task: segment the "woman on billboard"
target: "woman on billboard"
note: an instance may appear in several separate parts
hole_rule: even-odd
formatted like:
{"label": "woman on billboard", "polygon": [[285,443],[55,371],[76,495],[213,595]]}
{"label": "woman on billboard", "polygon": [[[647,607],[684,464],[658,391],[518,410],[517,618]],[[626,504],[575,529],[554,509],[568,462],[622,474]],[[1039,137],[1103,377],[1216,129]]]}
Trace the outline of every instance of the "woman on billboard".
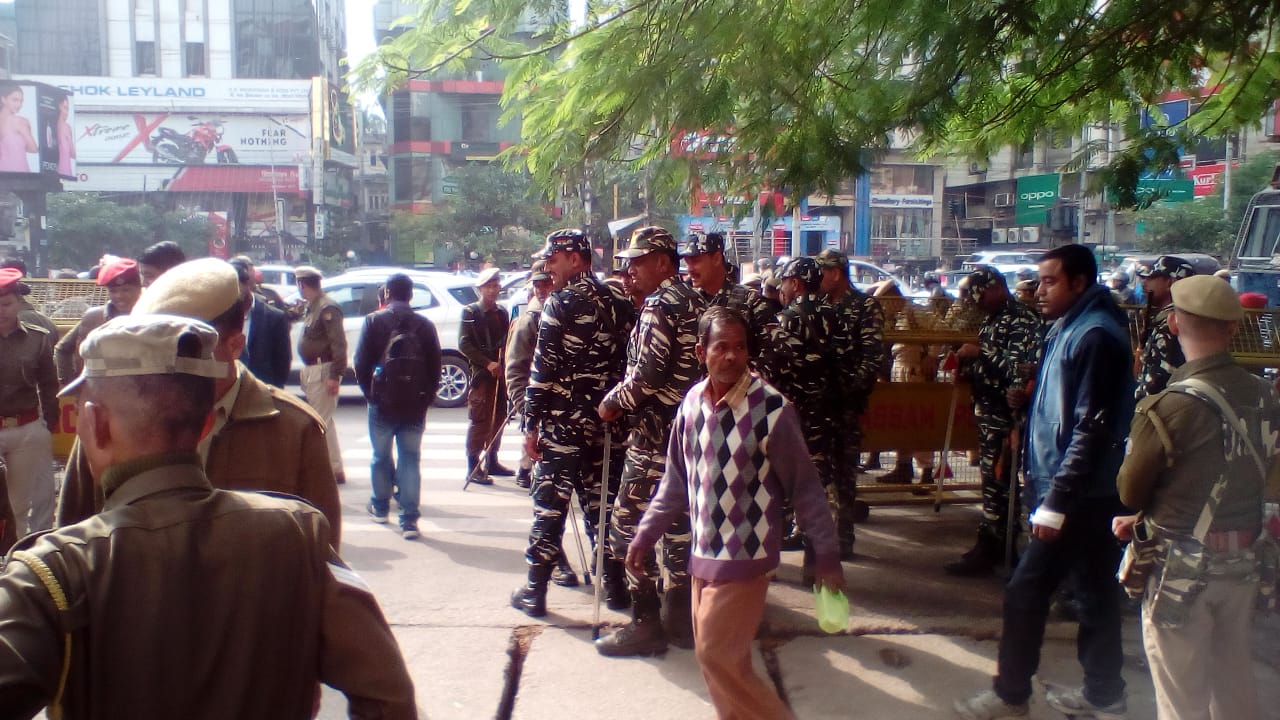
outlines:
{"label": "woman on billboard", "polygon": [[29,119],[19,114],[22,108],[24,100],[23,88],[15,83],[0,80],[0,172],[33,173],[28,157],[28,153],[36,153],[38,148]]}
{"label": "woman on billboard", "polygon": [[58,113],[56,131],[56,143],[58,150],[58,160],[57,171],[60,176],[67,177],[74,176],[73,160],[76,156],[74,141],[74,134],[70,121],[70,96],[65,96],[58,102]]}

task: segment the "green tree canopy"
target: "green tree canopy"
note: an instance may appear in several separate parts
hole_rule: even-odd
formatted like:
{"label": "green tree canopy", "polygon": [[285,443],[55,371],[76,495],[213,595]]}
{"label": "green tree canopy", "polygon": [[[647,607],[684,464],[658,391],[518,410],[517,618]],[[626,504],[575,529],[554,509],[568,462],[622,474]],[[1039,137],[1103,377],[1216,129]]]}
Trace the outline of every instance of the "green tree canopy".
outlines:
{"label": "green tree canopy", "polygon": [[95,193],[64,192],[48,195],[48,230],[49,266],[54,267],[68,267],[80,270],[94,266],[103,254],[113,254],[126,257],[136,257],[151,244],[166,240],[176,241],[191,258],[208,255],[208,241],[211,230],[204,216],[178,211],[160,211],[149,205],[120,205]]}
{"label": "green tree canopy", "polygon": [[451,174],[456,191],[448,197],[448,203],[438,211],[422,214],[393,212],[392,224],[397,243],[412,243],[434,248],[439,263],[469,256],[473,253],[487,260],[504,263],[515,260],[524,264],[541,244],[542,237],[550,228],[552,220],[543,203],[542,196],[533,185],[527,173],[507,171],[497,164],[477,163],[460,167]]}
{"label": "green tree canopy", "polygon": [[[559,0],[425,0],[416,16],[404,20],[405,33],[383,45],[355,71],[356,84],[375,86],[442,71],[463,71],[469,62],[497,60],[509,71],[504,100],[508,111],[522,115],[524,142],[515,151],[544,187],[554,186],[589,159],[659,159],[675,148],[712,161],[720,172],[786,187],[795,194],[834,190],[841,180],[862,170],[897,137],[911,139],[921,152],[958,151],[979,160],[1050,131],[1074,137],[1088,122],[1127,118],[1130,136],[1139,139],[1105,177],[1133,188],[1142,169],[1177,163],[1170,151],[1179,141],[1138,129],[1134,103],[1157,103],[1168,91],[1219,87],[1180,130],[1215,135],[1256,122],[1280,89],[1280,57],[1275,46],[1280,3],[1231,0],[1152,0],[1102,3],[1059,0],[860,0],[588,0],[585,27],[557,19],[531,40],[515,39],[530,13],[556,19]],[[729,135],[728,142],[705,143],[704,132]]]}

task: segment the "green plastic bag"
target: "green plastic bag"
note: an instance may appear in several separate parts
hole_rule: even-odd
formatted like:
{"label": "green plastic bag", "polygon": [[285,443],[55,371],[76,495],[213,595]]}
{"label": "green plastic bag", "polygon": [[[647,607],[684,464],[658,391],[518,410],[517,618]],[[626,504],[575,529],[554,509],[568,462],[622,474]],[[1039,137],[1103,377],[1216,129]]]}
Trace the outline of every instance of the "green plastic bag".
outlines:
{"label": "green plastic bag", "polygon": [[849,603],[845,594],[840,591],[833,591],[824,586],[820,588],[816,584],[814,588],[816,613],[819,626],[823,631],[832,634],[841,632],[847,627],[849,620]]}

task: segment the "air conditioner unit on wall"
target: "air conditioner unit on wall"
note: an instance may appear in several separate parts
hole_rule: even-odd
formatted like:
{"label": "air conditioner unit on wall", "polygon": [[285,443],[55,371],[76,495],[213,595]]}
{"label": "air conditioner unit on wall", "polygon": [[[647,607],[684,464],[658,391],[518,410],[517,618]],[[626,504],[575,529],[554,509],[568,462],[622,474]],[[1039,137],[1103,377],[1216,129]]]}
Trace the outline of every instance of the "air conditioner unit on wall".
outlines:
{"label": "air conditioner unit on wall", "polygon": [[997,193],[994,197],[994,207],[1010,207],[1014,205],[1013,193]]}
{"label": "air conditioner unit on wall", "polygon": [[1022,228],[1021,238],[1023,243],[1028,244],[1039,243],[1039,234],[1040,228],[1037,226],[1033,226]]}
{"label": "air conditioner unit on wall", "polygon": [[996,228],[992,230],[992,237],[991,242],[994,244],[1003,244],[1007,242],[1006,237],[1006,229],[1000,228]]}

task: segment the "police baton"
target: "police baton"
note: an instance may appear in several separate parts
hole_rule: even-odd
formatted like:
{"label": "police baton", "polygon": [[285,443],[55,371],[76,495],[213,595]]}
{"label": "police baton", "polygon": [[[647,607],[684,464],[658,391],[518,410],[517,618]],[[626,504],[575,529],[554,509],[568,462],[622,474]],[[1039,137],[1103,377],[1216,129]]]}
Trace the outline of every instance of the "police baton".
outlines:
{"label": "police baton", "polygon": [[959,367],[958,359],[954,353],[949,353],[942,362],[941,370],[952,374],[952,388],[951,392],[942,452],[942,466],[936,474],[934,508],[935,513],[940,512],[941,508],[945,477],[949,469],[951,444],[955,413],[958,400],[959,389],[955,382],[955,375]]}
{"label": "police baton", "polygon": [[592,634],[593,641],[598,640],[600,631],[600,611],[603,589],[604,550],[609,530],[607,525],[608,487],[610,480],[611,448],[611,431],[608,422],[603,423],[604,437],[599,514],[596,532],[596,566]]}
{"label": "police baton", "polygon": [[[476,465],[468,474],[464,483],[463,491],[466,491],[469,485],[478,477],[482,474],[488,472],[488,460],[490,449],[492,446],[503,433],[507,425],[513,417],[517,408],[513,406],[508,412],[502,423],[498,425],[494,434],[484,446],[481,454],[481,458],[477,461]],[[498,394],[495,388],[495,396]]]}

